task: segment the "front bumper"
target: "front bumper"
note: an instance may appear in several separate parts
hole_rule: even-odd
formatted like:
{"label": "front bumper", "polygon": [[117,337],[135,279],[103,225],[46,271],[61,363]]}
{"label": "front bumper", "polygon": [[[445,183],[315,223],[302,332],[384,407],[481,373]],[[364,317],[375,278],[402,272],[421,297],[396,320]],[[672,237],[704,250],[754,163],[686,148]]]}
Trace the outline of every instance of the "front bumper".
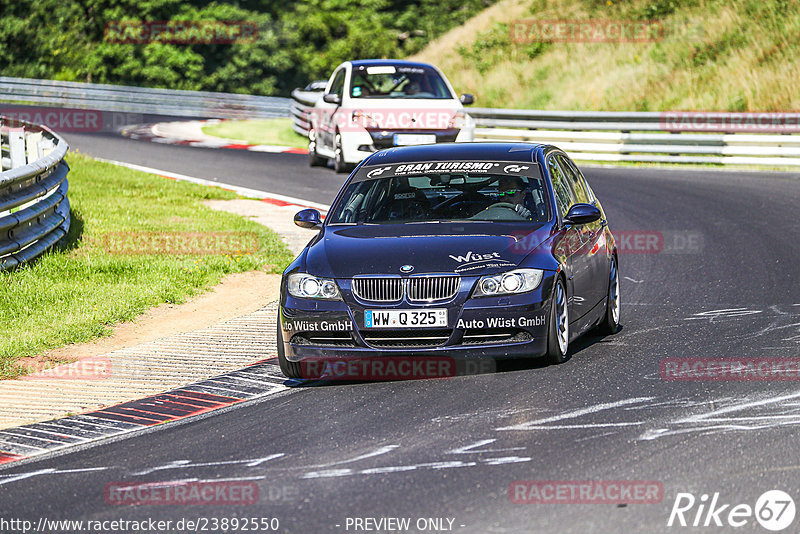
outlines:
{"label": "front bumper", "polygon": [[357,163],[378,150],[394,147],[394,134],[431,134],[436,136],[436,143],[461,142],[468,142],[473,140],[473,132],[467,128],[454,128],[444,130],[395,130],[363,129],[359,131],[347,131],[341,133],[341,138],[343,157],[347,163]]}
{"label": "front bumper", "polygon": [[[406,356],[417,357],[445,356],[455,358],[483,358],[496,359],[543,356],[546,352],[552,277],[545,277],[540,287],[529,293],[511,296],[468,299],[474,280],[464,280],[464,289],[451,302],[422,305],[403,302],[389,306],[356,301],[345,285],[341,284],[344,301],[330,301],[297,299],[283,293],[279,313],[279,324],[285,357],[290,361]],[[364,321],[365,310],[414,309],[425,309],[446,307],[448,315],[447,328],[379,329],[366,327]]]}

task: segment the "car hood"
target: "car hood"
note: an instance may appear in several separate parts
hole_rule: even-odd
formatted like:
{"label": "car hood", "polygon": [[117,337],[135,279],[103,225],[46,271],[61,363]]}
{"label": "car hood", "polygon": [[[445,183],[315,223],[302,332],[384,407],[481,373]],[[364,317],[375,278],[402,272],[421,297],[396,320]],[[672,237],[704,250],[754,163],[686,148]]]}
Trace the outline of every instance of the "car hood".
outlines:
{"label": "car hood", "polygon": [[[509,270],[521,265],[531,266],[531,252],[549,236],[549,225],[538,224],[469,222],[465,223],[432,223],[387,225],[327,226],[308,248],[306,259],[307,272],[321,276],[344,278],[365,274],[391,274],[458,273],[465,276],[488,274]],[[405,266],[413,266],[413,271],[400,270]]]}

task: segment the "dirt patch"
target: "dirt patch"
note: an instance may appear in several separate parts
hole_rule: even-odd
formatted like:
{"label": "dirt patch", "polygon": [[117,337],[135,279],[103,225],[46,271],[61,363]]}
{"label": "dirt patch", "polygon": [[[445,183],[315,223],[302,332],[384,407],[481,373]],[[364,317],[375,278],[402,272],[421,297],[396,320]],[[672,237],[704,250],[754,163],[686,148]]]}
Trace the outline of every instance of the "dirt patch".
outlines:
{"label": "dirt patch", "polygon": [[213,324],[251,313],[278,299],[281,275],[257,271],[228,275],[210,291],[196,297],[181,305],[164,304],[149,310],[132,322],[122,323],[114,327],[112,336],[85,343],[69,345],[48,351],[32,360],[28,365],[38,362],[70,362],[134,346],[161,338],[205,328]]}

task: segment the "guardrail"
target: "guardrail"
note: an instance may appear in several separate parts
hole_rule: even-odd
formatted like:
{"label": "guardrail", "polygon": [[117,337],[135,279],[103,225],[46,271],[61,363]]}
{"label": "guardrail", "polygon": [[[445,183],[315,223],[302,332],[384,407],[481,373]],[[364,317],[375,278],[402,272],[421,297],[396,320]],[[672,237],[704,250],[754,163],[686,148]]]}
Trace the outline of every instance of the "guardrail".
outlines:
{"label": "guardrail", "polygon": [[[688,112],[602,112],[518,110],[483,108],[471,108],[468,113],[476,120],[475,140],[540,142],[555,144],[567,152],[575,159],[612,162],[648,162],[792,166],[800,166],[800,113],[781,113],[780,120],[794,132],[777,134],[755,133],[729,133],[743,130],[745,125],[736,120],[755,115],[717,112],[703,114]],[[678,120],[684,116],[690,120],[699,115],[703,115],[707,126],[718,131],[707,133],[693,131],[677,133],[669,129],[671,120]],[[769,114],[772,119],[777,114]]]}
{"label": "guardrail", "polygon": [[[645,162],[790,166],[800,166],[800,133],[766,134],[740,133],[676,133],[664,129],[668,114],[660,112],[599,112],[526,110],[483,108],[468,108],[468,113],[476,121],[475,141],[519,141],[556,144],[577,160],[615,162]],[[292,94],[294,101],[291,108],[294,130],[301,135],[308,135],[308,111],[323,93],[295,90]],[[742,129],[731,119],[736,113],[708,113],[709,120],[716,120],[718,124],[731,124],[731,132]],[[800,132],[800,114],[782,114],[782,120]]]}
{"label": "guardrail", "polygon": [[140,87],[4,77],[0,76],[0,101],[28,104],[40,104],[102,111],[212,118],[268,118],[288,116],[291,103],[290,98],[210,92],[144,88]]}
{"label": "guardrail", "polygon": [[69,168],[64,160],[68,147],[66,141],[48,128],[0,116],[0,270],[6,270],[37,257],[61,239],[68,232],[70,224],[67,175]]}

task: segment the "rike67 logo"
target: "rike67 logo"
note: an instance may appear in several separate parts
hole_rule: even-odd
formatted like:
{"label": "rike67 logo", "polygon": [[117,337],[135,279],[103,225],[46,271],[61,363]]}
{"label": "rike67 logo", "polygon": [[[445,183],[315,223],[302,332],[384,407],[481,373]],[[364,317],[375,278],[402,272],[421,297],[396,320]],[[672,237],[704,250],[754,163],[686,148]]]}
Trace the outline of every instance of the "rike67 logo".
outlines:
{"label": "rike67 logo", "polygon": [[744,503],[734,504],[725,502],[717,491],[713,495],[703,494],[698,499],[691,493],[677,493],[667,524],[668,527],[678,526],[685,527],[723,527],[727,530],[752,525],[753,519],[764,528],[770,531],[782,531],[793,523],[796,511],[794,501],[790,495],[780,490],[770,490],[759,496],[754,506]]}

